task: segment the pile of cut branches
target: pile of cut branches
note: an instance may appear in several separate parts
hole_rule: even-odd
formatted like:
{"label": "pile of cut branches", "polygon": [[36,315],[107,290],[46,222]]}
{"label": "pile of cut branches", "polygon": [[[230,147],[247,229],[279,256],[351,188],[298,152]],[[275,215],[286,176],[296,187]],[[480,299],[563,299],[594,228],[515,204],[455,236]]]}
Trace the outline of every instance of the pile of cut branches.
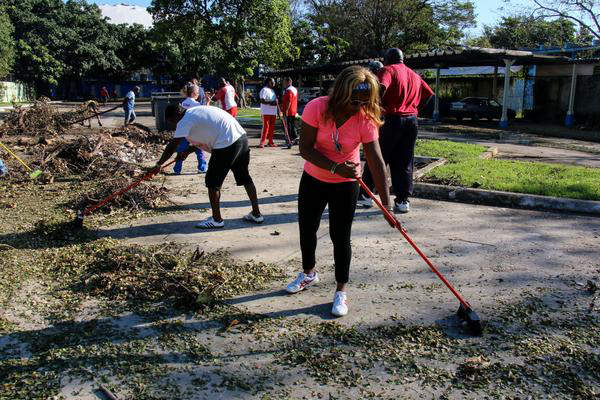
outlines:
{"label": "pile of cut branches", "polygon": [[73,111],[59,112],[56,107],[51,104],[49,98],[42,97],[35,101],[31,107],[25,107],[15,104],[9,114],[4,118],[4,122],[0,127],[0,138],[4,135],[52,136],[64,133],[67,128],[73,123],[85,118],[89,113],[86,108],[79,108]]}
{"label": "pile of cut branches", "polygon": [[[168,188],[144,182],[139,185],[119,196],[99,209],[107,213],[116,209],[120,209],[135,212],[154,208],[171,203],[168,197]],[[121,189],[131,184],[132,178],[120,177],[118,178],[111,178],[101,181],[91,190],[81,194],[75,199],[71,205],[75,209],[82,210],[91,205],[95,204]]]}
{"label": "pile of cut branches", "polygon": [[126,137],[128,140],[137,144],[158,144],[165,145],[171,138],[171,134],[164,132],[153,131],[142,124],[134,123],[125,127],[115,128],[109,133],[114,137]]}
{"label": "pile of cut branches", "polygon": [[34,159],[41,160],[37,164],[50,173],[61,176],[76,174],[84,175],[87,179],[95,179],[118,175],[132,176],[136,170],[135,164],[154,158],[159,150],[151,146],[139,146],[123,138],[113,137],[105,133],[97,135],[82,136],[73,141],[60,141],[47,146],[37,146],[34,150]]}

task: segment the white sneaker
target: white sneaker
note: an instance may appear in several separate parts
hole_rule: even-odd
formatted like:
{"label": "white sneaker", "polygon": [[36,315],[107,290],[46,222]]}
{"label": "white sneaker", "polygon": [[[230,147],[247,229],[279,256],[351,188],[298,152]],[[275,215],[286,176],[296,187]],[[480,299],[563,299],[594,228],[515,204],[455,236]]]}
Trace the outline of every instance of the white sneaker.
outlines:
{"label": "white sneaker", "polygon": [[215,221],[212,216],[200,222],[196,224],[196,228],[207,229],[219,228],[223,228],[224,226],[224,222],[223,220],[219,222]]}
{"label": "white sneaker", "polygon": [[334,296],[333,305],[331,312],[334,316],[339,316],[337,317],[345,316],[348,312],[347,301],[347,297],[345,292],[337,291]]}
{"label": "white sneaker", "polygon": [[314,272],[313,277],[310,277],[303,272],[300,272],[295,280],[286,287],[286,291],[289,293],[296,293],[301,291],[319,282],[318,272]]}
{"label": "white sneaker", "polygon": [[258,224],[260,224],[264,222],[264,218],[261,214],[259,217],[257,217],[251,212],[243,217],[243,220],[251,222]]}
{"label": "white sneaker", "polygon": [[400,213],[408,213],[410,209],[410,201],[406,200],[399,203],[395,202],[395,208],[394,206],[395,211],[399,212]]}
{"label": "white sneaker", "polygon": [[372,206],[372,199],[362,194],[360,194],[358,199],[357,204],[358,205],[365,208],[371,208]]}

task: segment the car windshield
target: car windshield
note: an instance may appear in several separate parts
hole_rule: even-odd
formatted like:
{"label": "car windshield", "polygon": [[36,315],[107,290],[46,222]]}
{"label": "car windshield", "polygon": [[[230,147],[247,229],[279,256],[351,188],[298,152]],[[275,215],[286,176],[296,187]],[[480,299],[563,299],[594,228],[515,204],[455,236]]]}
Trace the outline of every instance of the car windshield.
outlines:
{"label": "car windshield", "polygon": [[495,107],[499,107],[501,106],[497,101],[489,99],[491,100],[489,101],[490,105]]}

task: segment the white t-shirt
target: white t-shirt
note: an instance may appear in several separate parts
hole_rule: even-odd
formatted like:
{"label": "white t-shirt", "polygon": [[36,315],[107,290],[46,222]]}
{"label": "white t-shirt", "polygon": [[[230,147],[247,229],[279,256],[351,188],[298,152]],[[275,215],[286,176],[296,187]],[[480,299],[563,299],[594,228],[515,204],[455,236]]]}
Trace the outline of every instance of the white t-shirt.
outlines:
{"label": "white t-shirt", "polygon": [[238,107],[235,101],[235,89],[230,85],[226,85],[225,88],[225,93],[224,97],[225,109],[229,110],[234,107]]}
{"label": "white t-shirt", "polygon": [[[276,100],[276,96],[274,91],[270,88],[264,86],[259,95],[260,99],[270,102]],[[260,103],[261,115],[277,115],[277,107],[274,105],[269,105]]]}
{"label": "white t-shirt", "polygon": [[130,91],[126,93],[125,97],[127,100],[127,105],[126,107],[130,109],[133,109],[135,105],[135,98],[136,98],[135,94],[133,90],[130,90]]}
{"label": "white t-shirt", "polygon": [[186,110],[190,108],[195,107],[202,105],[202,104],[193,98],[191,97],[187,97],[181,104],[181,106]]}
{"label": "white t-shirt", "polygon": [[246,132],[232,115],[219,108],[211,106],[203,106],[187,109],[182,119],[178,123],[173,138],[180,138],[184,137],[192,144],[210,152],[213,149],[221,149],[229,146],[237,141]]}

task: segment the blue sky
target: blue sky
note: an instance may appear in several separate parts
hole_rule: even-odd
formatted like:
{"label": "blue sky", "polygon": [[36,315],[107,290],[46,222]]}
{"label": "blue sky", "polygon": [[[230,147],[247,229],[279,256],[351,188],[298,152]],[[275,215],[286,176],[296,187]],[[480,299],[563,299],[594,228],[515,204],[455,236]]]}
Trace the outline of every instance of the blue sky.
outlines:
{"label": "blue sky", "polygon": [[[499,8],[502,7],[503,0],[474,0],[476,7],[477,18],[478,26],[473,33],[478,33],[484,24],[492,24],[499,19]],[[87,0],[92,3],[101,4],[117,4],[124,3],[134,5],[149,6],[152,0]]]}

